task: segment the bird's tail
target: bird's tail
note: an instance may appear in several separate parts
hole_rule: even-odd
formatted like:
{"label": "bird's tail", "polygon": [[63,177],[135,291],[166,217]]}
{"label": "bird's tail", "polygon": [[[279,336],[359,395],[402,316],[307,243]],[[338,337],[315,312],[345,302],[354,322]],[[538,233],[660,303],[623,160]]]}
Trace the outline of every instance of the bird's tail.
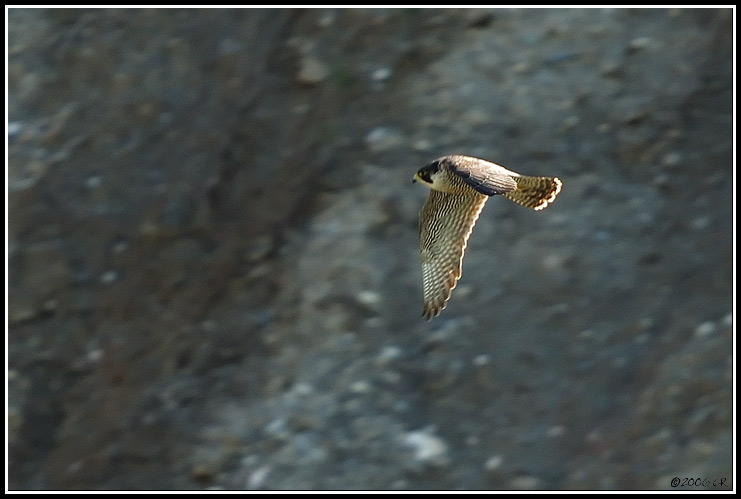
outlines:
{"label": "bird's tail", "polygon": [[561,180],[555,177],[545,177],[515,176],[513,178],[517,185],[517,189],[504,193],[504,196],[516,203],[535,210],[541,210],[545,208],[554,200],[561,190],[562,184]]}

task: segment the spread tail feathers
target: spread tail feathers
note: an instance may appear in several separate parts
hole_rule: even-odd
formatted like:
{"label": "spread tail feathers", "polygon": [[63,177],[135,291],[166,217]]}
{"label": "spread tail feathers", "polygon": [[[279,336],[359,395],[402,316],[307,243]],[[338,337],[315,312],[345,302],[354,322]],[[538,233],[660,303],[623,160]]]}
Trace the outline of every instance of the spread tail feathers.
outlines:
{"label": "spread tail feathers", "polygon": [[541,210],[545,208],[554,200],[561,190],[562,184],[561,180],[555,177],[543,177],[515,176],[514,179],[517,184],[517,189],[504,193],[504,196],[516,203],[535,210]]}

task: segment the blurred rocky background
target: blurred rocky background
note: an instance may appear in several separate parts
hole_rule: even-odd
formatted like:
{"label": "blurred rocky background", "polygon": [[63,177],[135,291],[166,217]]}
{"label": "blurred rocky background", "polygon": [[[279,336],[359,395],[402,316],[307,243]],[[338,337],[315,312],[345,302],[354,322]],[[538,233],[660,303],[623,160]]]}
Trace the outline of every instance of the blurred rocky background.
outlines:
{"label": "blurred rocky background", "polygon": [[[8,373],[8,486],[12,489],[667,489],[677,476],[688,491],[732,489],[733,257],[733,11],[729,9],[423,10],[408,9],[204,10],[71,10],[9,9],[8,16]],[[439,156],[456,152],[482,157],[526,174],[560,176],[565,187],[553,206],[536,213],[497,197],[488,203],[470,240],[460,283],[440,318],[423,321],[416,217],[428,190],[410,182],[415,170]],[[684,478],[710,480],[690,488]]]}

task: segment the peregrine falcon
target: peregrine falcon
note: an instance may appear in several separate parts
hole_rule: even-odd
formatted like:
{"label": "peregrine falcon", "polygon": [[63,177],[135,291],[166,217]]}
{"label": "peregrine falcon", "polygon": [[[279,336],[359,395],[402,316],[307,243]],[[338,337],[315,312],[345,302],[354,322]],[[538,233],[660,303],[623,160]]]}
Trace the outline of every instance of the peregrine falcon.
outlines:
{"label": "peregrine falcon", "polygon": [[424,304],[422,316],[429,319],[440,314],[449,298],[461,275],[462,260],[468,239],[475,223],[489,196],[500,194],[521,205],[536,210],[543,210],[556,198],[562,187],[562,181],[555,177],[534,177],[521,175],[496,164],[477,158],[459,155],[441,157],[420,169],[415,175],[413,181],[418,181],[432,189],[419,215],[419,229],[423,283]]}

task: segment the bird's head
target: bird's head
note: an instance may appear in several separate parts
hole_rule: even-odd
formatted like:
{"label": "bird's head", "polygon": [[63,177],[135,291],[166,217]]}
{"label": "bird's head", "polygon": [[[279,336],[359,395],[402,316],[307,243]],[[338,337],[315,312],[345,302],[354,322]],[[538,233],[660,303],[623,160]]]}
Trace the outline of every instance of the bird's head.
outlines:
{"label": "bird's head", "polygon": [[444,175],[442,171],[442,163],[438,160],[436,160],[417,171],[413,179],[413,183],[418,181],[429,188],[435,190],[444,190],[443,185],[443,181]]}

